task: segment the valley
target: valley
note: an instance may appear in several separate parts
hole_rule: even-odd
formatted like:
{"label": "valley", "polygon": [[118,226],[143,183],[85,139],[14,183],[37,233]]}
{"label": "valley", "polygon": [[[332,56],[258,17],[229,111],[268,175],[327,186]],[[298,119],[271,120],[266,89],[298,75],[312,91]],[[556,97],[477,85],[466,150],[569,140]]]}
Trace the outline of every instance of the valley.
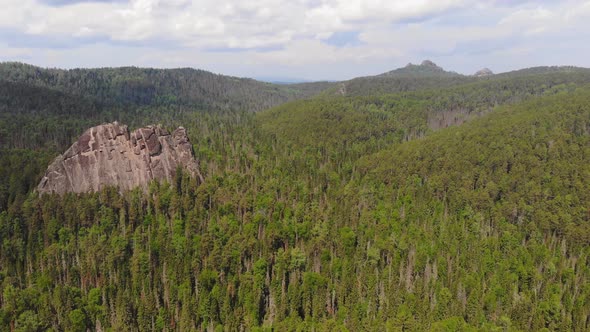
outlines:
{"label": "valley", "polygon": [[[536,67],[505,73],[468,76],[444,70],[429,60],[385,73],[338,82],[272,84],[189,69],[112,68],[59,70],[14,63],[0,63],[0,330],[149,331],[588,331],[590,324],[590,69],[574,67]],[[116,185],[106,185],[96,192],[41,194],[36,189],[52,160],[69,148],[89,128],[115,120],[128,125],[130,130],[158,124],[170,131],[182,125],[199,163],[199,177],[180,167],[173,177],[122,192]]]}

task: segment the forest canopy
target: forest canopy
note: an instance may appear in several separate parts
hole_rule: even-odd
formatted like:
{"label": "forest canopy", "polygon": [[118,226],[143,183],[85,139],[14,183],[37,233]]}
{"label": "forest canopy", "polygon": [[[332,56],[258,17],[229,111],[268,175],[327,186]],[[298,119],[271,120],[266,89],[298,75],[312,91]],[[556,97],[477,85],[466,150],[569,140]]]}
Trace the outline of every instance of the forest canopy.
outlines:
{"label": "forest canopy", "polygon": [[[167,71],[135,68],[63,71],[10,63],[0,66],[0,331],[41,331],[154,331],[188,330],[241,331],[588,331],[590,322],[590,73],[576,68],[539,68],[478,79],[459,75],[384,76],[331,84],[279,86],[188,69]],[[153,182],[146,194],[139,189],[120,194],[114,186],[89,194],[40,195],[33,190],[50,161],[65,150],[86,127],[119,119],[133,128],[156,122],[171,128],[181,125],[186,127],[205,180],[202,184],[181,171],[172,182]],[[346,94],[334,93],[341,83],[347,86]]]}

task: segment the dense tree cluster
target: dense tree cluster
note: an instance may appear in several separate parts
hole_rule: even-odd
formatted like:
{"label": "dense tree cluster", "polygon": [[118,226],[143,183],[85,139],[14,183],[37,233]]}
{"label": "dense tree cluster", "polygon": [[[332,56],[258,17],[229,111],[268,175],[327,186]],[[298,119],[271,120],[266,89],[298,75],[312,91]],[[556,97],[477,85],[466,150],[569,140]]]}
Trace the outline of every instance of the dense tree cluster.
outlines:
{"label": "dense tree cluster", "polygon": [[[243,110],[204,109],[185,105],[151,105],[103,108],[95,115],[67,107],[68,95],[54,89],[35,87],[47,99],[45,120],[58,124],[68,119],[77,126],[108,118],[111,109],[138,126],[145,119],[172,127],[181,124],[186,128],[206,178],[202,184],[180,172],[173,183],[152,183],[148,194],[137,190],[119,195],[116,188],[80,195],[38,195],[31,191],[50,159],[74,132],[50,145],[30,141],[20,148],[2,141],[0,163],[0,331],[156,330],[277,331],[588,331],[590,325],[590,88],[585,87],[585,74],[575,71],[568,74],[543,73],[382,95],[347,97],[326,96],[293,102],[256,114]],[[44,116],[34,112],[43,98],[17,101],[17,91],[2,97],[23,115],[36,120]],[[81,100],[91,111],[96,99]],[[58,127],[49,127],[44,135],[59,132]],[[43,126],[41,119],[31,125],[36,131]],[[8,121],[0,123],[0,131],[10,127]]]}

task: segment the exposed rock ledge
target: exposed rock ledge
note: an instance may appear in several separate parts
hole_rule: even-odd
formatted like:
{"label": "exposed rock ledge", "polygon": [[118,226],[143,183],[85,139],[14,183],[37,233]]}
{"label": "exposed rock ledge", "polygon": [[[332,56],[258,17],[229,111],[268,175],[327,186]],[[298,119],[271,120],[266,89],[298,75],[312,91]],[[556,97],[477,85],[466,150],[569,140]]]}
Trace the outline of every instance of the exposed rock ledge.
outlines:
{"label": "exposed rock ledge", "polygon": [[178,165],[182,167],[193,176],[198,176],[202,180],[192,147],[189,141],[184,128],[180,127],[175,130],[171,134],[160,126],[149,126],[130,132],[127,126],[114,122],[93,127],[85,131],[75,143],[63,154],[57,157],[49,166],[37,189],[41,193],[54,193],[63,194],[67,192],[82,193],[92,191],[98,191],[107,186],[117,186],[121,192],[138,187],[147,190],[149,184],[153,179],[170,181],[174,179]]}

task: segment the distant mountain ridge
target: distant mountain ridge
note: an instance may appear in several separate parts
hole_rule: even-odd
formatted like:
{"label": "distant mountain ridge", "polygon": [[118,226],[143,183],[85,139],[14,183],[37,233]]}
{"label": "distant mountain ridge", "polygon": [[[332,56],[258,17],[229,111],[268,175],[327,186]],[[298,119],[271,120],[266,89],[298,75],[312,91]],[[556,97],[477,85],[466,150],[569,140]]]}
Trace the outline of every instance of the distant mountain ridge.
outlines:
{"label": "distant mountain ridge", "polygon": [[108,105],[130,105],[141,106],[186,105],[195,106],[205,109],[238,109],[250,111],[259,111],[291,100],[313,96],[328,86],[327,82],[278,85],[259,81],[249,78],[241,78],[216,74],[206,71],[192,68],[162,69],[130,67],[83,69],[52,69],[14,62],[0,63],[0,80],[48,88],[73,95],[91,98]]}
{"label": "distant mountain ridge", "polygon": [[322,94],[329,95],[356,96],[364,95],[395,93],[405,91],[415,91],[430,88],[445,87],[453,85],[467,83],[475,79],[452,71],[447,71],[430,60],[424,60],[418,65],[410,63],[403,67],[399,68],[380,74],[372,76],[357,77],[350,80],[341,82],[336,86],[327,90]]}
{"label": "distant mountain ridge", "polygon": [[360,96],[364,96],[424,90],[429,89],[437,89],[460,85],[480,82],[485,79],[502,80],[523,79],[531,76],[546,75],[548,80],[553,82],[586,81],[585,76],[590,75],[590,69],[581,67],[567,66],[534,67],[496,74],[488,68],[484,68],[471,75],[465,75],[452,71],[448,71],[429,60],[424,60],[418,65],[410,63],[405,66],[378,75],[359,77],[344,81],[324,91],[321,95]]}
{"label": "distant mountain ridge", "polygon": [[495,76],[500,77],[505,77],[526,76],[530,75],[551,74],[561,74],[582,73],[586,74],[590,73],[590,68],[573,66],[538,66],[536,67],[532,67],[526,68],[505,72],[495,74]]}
{"label": "distant mountain ridge", "polygon": [[382,77],[392,77],[396,76],[398,77],[415,76],[419,77],[426,76],[438,76],[449,77],[464,76],[455,72],[445,70],[432,61],[430,60],[424,60],[421,64],[417,65],[415,64],[409,63],[404,67],[396,69],[375,76]]}
{"label": "distant mountain ridge", "polygon": [[495,74],[489,69],[490,68],[486,68],[488,67],[484,68],[475,72],[473,76],[478,77],[485,77],[490,76]]}
{"label": "distant mountain ridge", "polygon": [[[62,151],[87,128],[106,122],[121,121],[134,127],[142,126],[146,123],[162,123],[172,126],[180,126],[179,119],[191,112],[197,111],[216,112],[241,111],[254,112],[270,108],[292,100],[310,98],[328,87],[333,83],[324,82],[280,85],[262,82],[252,79],[220,75],[192,68],[160,69],[131,67],[84,69],[68,69],[44,68],[17,62],[0,62],[0,121],[3,125],[0,129],[0,148],[26,148],[43,147]],[[43,123],[45,128],[42,133],[30,129]]]}

